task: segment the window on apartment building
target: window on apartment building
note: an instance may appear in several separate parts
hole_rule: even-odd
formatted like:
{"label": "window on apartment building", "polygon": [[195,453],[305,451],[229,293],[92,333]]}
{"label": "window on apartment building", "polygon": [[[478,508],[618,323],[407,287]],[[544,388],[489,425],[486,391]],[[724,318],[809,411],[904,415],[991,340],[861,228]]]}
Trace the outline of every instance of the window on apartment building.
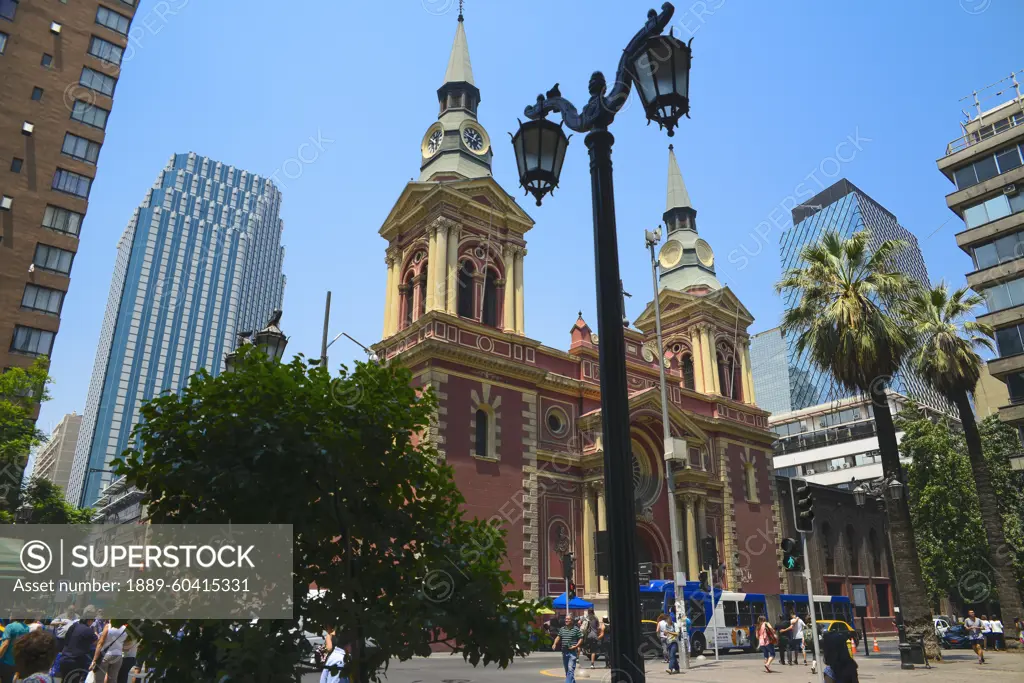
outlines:
{"label": "window on apartment building", "polygon": [[18,7],[18,0],[0,0],[0,18],[13,21]]}
{"label": "window on apartment building", "polygon": [[38,87],[34,87],[32,91],[31,98],[34,101],[41,101],[44,93],[43,89]]}
{"label": "window on apartment building", "polygon": [[52,183],[52,189],[74,195],[83,198],[88,198],[91,186],[91,179],[85,176],[64,169],[58,168],[55,172]]}
{"label": "window on apartment building", "polygon": [[130,19],[103,6],[99,6],[96,16],[95,22],[122,35],[127,35],[130,22]]}
{"label": "window on apartment building", "polygon": [[86,87],[108,96],[113,96],[117,80],[112,77],[94,70],[88,67],[83,67],[82,73],[80,79],[80,84]]}
{"label": "window on apartment building", "polygon": [[50,68],[51,64],[52,66],[53,59],[52,55],[44,53],[41,59],[41,66],[45,68]]}
{"label": "window on apartment building", "polygon": [[6,33],[0,32],[0,55],[4,54],[7,40],[9,36]]}
{"label": "window on apartment building", "polygon": [[119,0],[121,3],[132,7],[135,7],[137,3],[137,0]]}
{"label": "window on apartment building", "polygon": [[96,142],[67,132],[66,134],[62,148],[62,153],[73,158],[93,164],[97,163],[100,148],[100,144]]}
{"label": "window on apartment building", "polygon": [[1001,194],[964,209],[963,218],[967,228],[974,228],[1024,210],[1024,193],[1019,192],[1010,196]]}
{"label": "window on apartment building", "polygon": [[1024,325],[1017,325],[1006,328],[995,330],[996,342],[1000,357],[1010,356],[1024,353],[1024,339],[1022,339],[1022,333],[1024,333]]}
{"label": "window on apartment building", "polygon": [[83,216],[82,214],[52,205],[48,205],[45,211],[42,226],[56,231],[75,236],[79,236]]}
{"label": "window on apartment building", "polygon": [[74,256],[73,252],[40,243],[37,246],[33,263],[38,268],[52,271],[69,276]]}
{"label": "window on apartment building", "polygon": [[1022,161],[1020,148],[1016,145],[1012,145],[996,152],[985,156],[972,163],[954,171],[954,181],[959,191],[985,181],[1000,174],[1021,166]]}
{"label": "window on apartment building", "polygon": [[88,51],[89,54],[111,64],[120,65],[123,58],[124,48],[121,47],[96,36],[91,36],[90,45]]}
{"label": "window on apartment building", "polygon": [[1024,373],[1019,372],[1008,375],[1005,379],[1011,404],[1018,404],[1024,401]]}
{"label": "window on apartment building", "polygon": [[1008,281],[986,289],[982,294],[986,301],[989,312],[993,312],[1024,304],[1024,278]]}
{"label": "window on apartment building", "polygon": [[10,169],[12,173],[20,173],[23,165],[23,160],[19,158],[12,158],[12,161]]}
{"label": "window on apartment building", "polygon": [[59,315],[65,293],[60,290],[43,287],[27,283],[24,292],[21,306],[25,309]]}
{"label": "window on apartment building", "polygon": [[49,331],[19,325],[15,327],[10,350],[17,352],[33,355],[49,355],[51,351],[55,334]]}
{"label": "window on apartment building", "polygon": [[107,121],[109,115],[109,111],[97,106],[80,100],[76,100],[72,107],[71,119],[75,120],[100,129],[105,129]]}

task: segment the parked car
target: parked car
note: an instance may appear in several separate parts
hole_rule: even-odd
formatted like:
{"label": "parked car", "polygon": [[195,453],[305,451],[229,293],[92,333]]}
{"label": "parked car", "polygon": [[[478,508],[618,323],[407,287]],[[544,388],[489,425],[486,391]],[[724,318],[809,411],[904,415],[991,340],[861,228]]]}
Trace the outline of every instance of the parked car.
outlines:
{"label": "parked car", "polygon": [[968,632],[963,625],[957,624],[948,627],[942,635],[940,639],[942,647],[954,649],[959,648],[970,648],[971,646]]}
{"label": "parked car", "polygon": [[[860,634],[845,621],[837,620],[819,620],[815,622],[818,630],[818,637],[819,649],[823,648],[822,635],[827,632],[827,633],[843,634],[847,640],[853,640],[854,646],[859,647],[859,642]],[[812,651],[813,645],[811,639],[811,630],[808,625],[804,635],[805,641],[805,646],[809,652]]]}

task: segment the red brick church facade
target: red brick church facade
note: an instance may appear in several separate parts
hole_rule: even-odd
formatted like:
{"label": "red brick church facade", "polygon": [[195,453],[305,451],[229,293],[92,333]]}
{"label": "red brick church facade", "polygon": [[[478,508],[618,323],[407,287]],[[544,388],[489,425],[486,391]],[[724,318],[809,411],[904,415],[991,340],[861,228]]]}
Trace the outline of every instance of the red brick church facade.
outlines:
{"label": "red brick church facade", "polygon": [[[508,530],[509,561],[516,586],[531,596],[557,595],[564,591],[560,555],[571,550],[577,554],[576,582],[583,596],[605,606],[608,583],[596,574],[593,533],[605,527],[598,351],[599,339],[581,316],[569,328],[568,352],[526,337],[523,277],[527,234],[534,222],[490,175],[490,139],[475,115],[480,98],[474,80],[461,16],[445,81],[438,93],[442,113],[423,138],[421,176],[407,185],[379,231],[386,242],[387,284],[383,338],[374,348],[381,357],[411,367],[418,384],[433,386],[439,401],[438,415],[427,436],[453,470],[470,516],[501,519]],[[638,560],[653,562],[656,579],[672,577],[666,476],[674,476],[688,578],[695,579],[699,539],[716,536],[721,557],[720,580],[729,590],[772,593],[780,591],[779,502],[771,466],[772,435],[767,429],[767,413],[756,406],[749,364],[747,329],[754,319],[732,292],[715,278],[713,251],[696,233],[696,218],[674,156],[670,151],[666,242],[662,249],[660,298],[665,348],[657,352],[652,303],[626,332],[630,397]],[[672,436],[685,440],[687,463],[664,461],[658,364],[663,357],[667,368]]]}

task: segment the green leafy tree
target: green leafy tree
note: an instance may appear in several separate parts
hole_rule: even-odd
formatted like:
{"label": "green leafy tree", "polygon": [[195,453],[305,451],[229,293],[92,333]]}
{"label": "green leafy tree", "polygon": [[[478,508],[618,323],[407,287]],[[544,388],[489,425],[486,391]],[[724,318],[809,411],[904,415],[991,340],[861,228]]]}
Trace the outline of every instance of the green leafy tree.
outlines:
{"label": "green leafy tree", "polygon": [[908,468],[908,479],[911,515],[925,583],[932,603],[937,605],[943,596],[958,600],[961,612],[966,605],[987,600],[992,576],[986,558],[988,554],[977,496],[971,476],[971,465],[962,434],[951,429],[946,420],[933,421],[917,410],[909,409],[899,415],[898,422],[904,434],[899,446],[902,455],[913,460]]}
{"label": "green leafy tree", "polygon": [[[87,524],[91,522],[93,512],[91,508],[79,509],[66,501],[63,489],[56,484],[46,479],[39,477],[32,477],[22,491],[18,505],[28,504],[32,509],[31,524]],[[0,523],[12,523],[15,519],[9,514],[0,516]]]}
{"label": "green leafy tree", "polygon": [[17,507],[23,474],[31,449],[45,441],[46,436],[36,428],[35,417],[38,406],[49,397],[47,389],[50,379],[48,375],[48,358],[39,356],[28,368],[13,367],[0,374],[0,511],[11,513]]}
{"label": "green leafy tree", "polygon": [[[991,563],[1003,618],[1010,626],[1023,616],[1020,596],[1012,564],[1012,555],[1003,531],[1003,521],[988,462],[983,453],[982,442],[970,398],[980,378],[982,361],[976,349],[995,350],[991,340],[994,333],[990,326],[966,319],[984,300],[965,287],[950,292],[944,282],[929,290],[922,289],[914,293],[903,309],[904,317],[912,331],[917,344],[910,362],[922,378],[956,405],[963,427],[973,480],[980,504],[979,514],[987,540],[985,553]],[[1020,647],[1014,632],[1006,641],[1009,647]]]}
{"label": "green leafy tree", "polygon": [[[910,353],[914,338],[894,315],[919,285],[896,268],[893,256],[906,245],[898,241],[885,241],[872,252],[868,249],[869,233],[863,230],[846,239],[832,232],[802,250],[798,266],[787,271],[776,287],[780,293],[794,294],[798,302],[783,315],[783,331],[797,333],[797,352],[807,353],[814,364],[831,375],[843,389],[865,393],[871,398],[884,474],[903,480],[894,423],[885,389]],[[928,656],[940,660],[941,651],[934,631],[926,587],[923,579],[906,497],[890,508],[890,534],[893,550],[893,563],[899,587],[902,617],[909,631],[922,636]]]}
{"label": "green leafy tree", "polygon": [[1021,455],[1020,436],[1015,428],[1000,420],[998,416],[993,415],[983,419],[979,426],[985,456],[995,492],[995,496],[1001,516],[1006,544],[1005,548],[1013,567],[1018,590],[1024,592],[1024,472],[1012,470],[1008,458]]}
{"label": "green leafy tree", "polygon": [[[352,662],[346,672],[354,682],[376,679],[389,660],[427,655],[440,643],[474,664],[495,662],[503,668],[528,649],[536,636],[531,625],[541,606],[511,590],[504,531],[498,523],[463,519],[464,499],[455,486],[451,469],[439,462],[435,448],[422,438],[437,409],[432,392],[422,393],[411,385],[411,372],[400,367],[361,363],[335,377],[299,357],[288,364],[276,363],[250,347],[242,347],[234,371],[215,378],[200,371],[179,395],[163,395],[145,405],[135,433],[141,446],[127,451],[119,472],[143,492],[152,523],[200,523],[292,524],[294,536],[294,620],[260,620],[255,623],[152,621],[140,625],[147,656],[161,664],[170,680],[182,682],[220,680],[255,682],[298,681],[296,666],[311,655],[297,620],[311,633],[338,626],[341,641],[353,644]],[[326,592],[316,600],[308,594],[312,585]]]}

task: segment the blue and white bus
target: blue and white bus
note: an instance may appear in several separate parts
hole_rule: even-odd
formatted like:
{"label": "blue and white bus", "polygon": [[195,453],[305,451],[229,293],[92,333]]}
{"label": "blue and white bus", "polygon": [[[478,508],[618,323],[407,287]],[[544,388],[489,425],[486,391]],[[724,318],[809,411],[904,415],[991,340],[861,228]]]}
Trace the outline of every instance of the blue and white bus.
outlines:
{"label": "blue and white bus", "polygon": [[[701,590],[699,582],[686,582],[683,595],[687,614],[691,621],[690,635],[692,656],[698,656],[714,646],[714,637],[721,652],[736,648],[752,652],[758,646],[754,630],[759,616],[763,615],[773,624],[792,609],[809,624],[806,595],[745,593],[714,589],[714,605],[711,593]],[[666,580],[655,580],[640,588],[641,619],[649,622],[656,621],[659,614],[670,612],[675,602],[673,582]],[[814,596],[816,620],[842,620],[852,624],[852,609],[849,598],[844,596]]]}

